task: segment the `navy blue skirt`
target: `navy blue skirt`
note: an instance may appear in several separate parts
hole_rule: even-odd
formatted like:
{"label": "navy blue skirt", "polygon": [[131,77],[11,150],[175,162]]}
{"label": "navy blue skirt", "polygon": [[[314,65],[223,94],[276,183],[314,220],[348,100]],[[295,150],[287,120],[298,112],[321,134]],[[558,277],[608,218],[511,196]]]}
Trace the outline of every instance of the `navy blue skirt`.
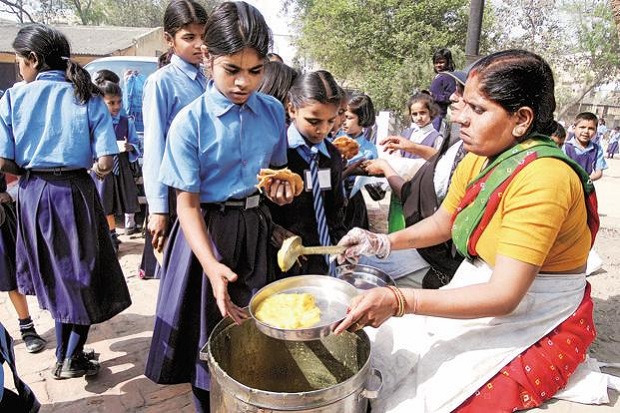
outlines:
{"label": "navy blue skirt", "polygon": [[28,173],[20,178],[17,205],[17,215],[18,219],[16,247],[17,255],[17,281],[20,292],[37,296],[40,307],[49,311],[54,319],[60,322],[87,325],[103,322],[124,310],[131,304],[129,293],[122,271],[110,239],[108,227],[94,183],[85,169],[56,175],[49,173]]}
{"label": "navy blue skirt", "polygon": [[[199,351],[207,342],[210,333],[222,317],[216,303],[210,283],[201,266],[188,244],[177,220],[173,227],[168,245],[164,254],[154,330],[145,375],[156,383],[165,384],[190,383],[199,388],[208,390],[210,386],[210,377],[207,364],[199,359]],[[247,306],[253,294],[273,279],[268,257],[269,240],[271,231],[271,218],[268,208],[263,205],[250,210],[232,209],[222,211],[203,205],[203,216],[222,263],[230,267],[238,276],[238,281],[228,284],[228,292],[233,302],[242,307]]]}
{"label": "navy blue skirt", "polygon": [[12,291],[17,289],[16,274],[16,263],[15,261],[16,251],[15,247],[16,243],[16,217],[14,203],[4,203],[0,205],[4,212],[4,221],[0,227],[0,291]]}
{"label": "navy blue skirt", "polygon": [[138,200],[138,191],[130,165],[128,154],[125,152],[118,154],[119,160],[119,174],[115,175],[111,173],[106,176],[103,180],[98,179],[92,171],[91,176],[94,181],[102,203],[104,212],[106,216],[128,213],[135,213],[140,211],[140,206]]}

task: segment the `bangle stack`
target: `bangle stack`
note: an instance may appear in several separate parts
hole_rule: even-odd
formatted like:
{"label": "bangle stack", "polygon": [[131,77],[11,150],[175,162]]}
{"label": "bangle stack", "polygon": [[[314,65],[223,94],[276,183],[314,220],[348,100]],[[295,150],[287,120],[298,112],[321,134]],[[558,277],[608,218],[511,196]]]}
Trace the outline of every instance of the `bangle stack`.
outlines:
{"label": "bangle stack", "polygon": [[397,312],[393,315],[396,317],[402,317],[405,313],[405,298],[403,292],[398,288],[394,286],[387,286],[392,292],[396,298],[398,304],[398,308]]}

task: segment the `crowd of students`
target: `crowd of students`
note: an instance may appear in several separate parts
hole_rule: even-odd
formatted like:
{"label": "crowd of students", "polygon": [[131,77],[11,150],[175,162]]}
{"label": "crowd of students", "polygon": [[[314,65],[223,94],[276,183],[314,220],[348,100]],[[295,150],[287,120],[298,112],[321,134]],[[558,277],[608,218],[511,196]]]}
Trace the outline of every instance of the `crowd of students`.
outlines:
{"label": "crowd of students", "polygon": [[[284,64],[278,56],[269,52],[272,42],[270,31],[259,11],[245,2],[223,2],[210,14],[195,0],[172,0],[165,11],[163,26],[169,50],[160,58],[160,68],[145,82],[140,118],[122,108],[123,92],[116,74],[102,70],[93,78],[72,60],[68,41],[58,30],[39,24],[22,27],[13,43],[24,84],[10,88],[0,102],[0,171],[21,176],[16,204],[0,174],[1,269],[0,290],[8,292],[17,312],[21,332],[28,352],[42,351],[46,344],[34,328],[23,294],[33,294],[56,321],[56,359],[51,374],[57,380],[98,374],[100,366],[93,352],[84,347],[90,326],[110,319],[132,303],[117,258],[116,216],[124,215],[126,232],[135,228],[134,214],[140,211],[135,176],[136,161],[141,155],[148,220],[141,269],[143,278],[161,278],[152,340],[145,375],[160,384],[191,383],[196,411],[209,411],[209,371],[197,355],[215,325],[225,316],[241,323],[252,294],[276,278],[309,273],[328,274],[331,262],[320,255],[299,261],[289,272],[277,270],[275,254],[283,238],[299,234],[307,245],[336,245],[350,229],[370,226],[358,175],[383,175],[393,189],[393,204],[402,206],[402,229],[433,215],[446,196],[453,173],[467,151],[447,117],[449,107],[453,118],[469,104],[462,99],[468,72],[455,71],[450,50],[440,48],[432,58],[436,75],[428,90],[413,95],[407,103],[409,125],[400,134],[375,142],[375,110],[370,95],[348,95],[327,70],[301,73]],[[449,283],[463,259],[446,238],[439,246],[424,245],[401,256],[395,250],[388,260],[368,260],[397,278],[424,269],[423,287],[436,289]],[[601,146],[596,142],[597,117],[589,112],[578,115],[568,140],[559,122],[551,138],[596,181],[606,166]],[[296,198],[288,182],[276,181],[261,195],[256,188],[259,169],[286,167],[303,177],[304,191]],[[411,179],[400,177],[379,151],[427,161]],[[359,143],[359,154],[345,160],[331,141],[345,135]],[[619,131],[610,139],[608,158],[617,152]],[[144,142],[141,146],[136,131],[137,123],[144,132]],[[155,259],[156,253],[164,253],[160,265]],[[398,284],[409,286],[406,276]]]}

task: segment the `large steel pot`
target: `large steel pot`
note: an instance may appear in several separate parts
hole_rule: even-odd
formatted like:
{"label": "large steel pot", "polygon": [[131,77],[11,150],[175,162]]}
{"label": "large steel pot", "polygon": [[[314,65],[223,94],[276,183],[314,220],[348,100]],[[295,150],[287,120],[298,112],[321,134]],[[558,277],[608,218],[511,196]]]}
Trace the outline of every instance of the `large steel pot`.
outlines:
{"label": "large steel pot", "polygon": [[315,341],[288,341],[275,339],[260,332],[252,320],[236,325],[228,318],[221,321],[214,330],[201,354],[202,359],[207,360],[211,374],[211,413],[253,412],[358,413],[366,412],[368,399],[375,398],[381,386],[381,372],[370,367],[370,341],[363,331],[333,335]]}

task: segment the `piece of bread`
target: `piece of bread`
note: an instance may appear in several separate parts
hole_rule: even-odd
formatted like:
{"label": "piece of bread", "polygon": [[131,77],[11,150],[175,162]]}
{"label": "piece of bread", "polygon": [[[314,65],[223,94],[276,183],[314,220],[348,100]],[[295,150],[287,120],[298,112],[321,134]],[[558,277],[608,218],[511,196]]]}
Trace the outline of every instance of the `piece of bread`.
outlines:
{"label": "piece of bread", "polygon": [[352,158],[359,153],[359,144],[353,139],[346,136],[341,136],[336,138],[332,143],[340,152],[344,158],[348,160]]}
{"label": "piece of bread", "polygon": [[287,181],[290,185],[295,196],[300,195],[303,190],[304,185],[301,177],[287,168],[275,170],[273,169],[261,169],[257,177],[259,183],[255,186],[262,192],[263,187],[269,193],[272,183],[276,180],[283,181]]}

